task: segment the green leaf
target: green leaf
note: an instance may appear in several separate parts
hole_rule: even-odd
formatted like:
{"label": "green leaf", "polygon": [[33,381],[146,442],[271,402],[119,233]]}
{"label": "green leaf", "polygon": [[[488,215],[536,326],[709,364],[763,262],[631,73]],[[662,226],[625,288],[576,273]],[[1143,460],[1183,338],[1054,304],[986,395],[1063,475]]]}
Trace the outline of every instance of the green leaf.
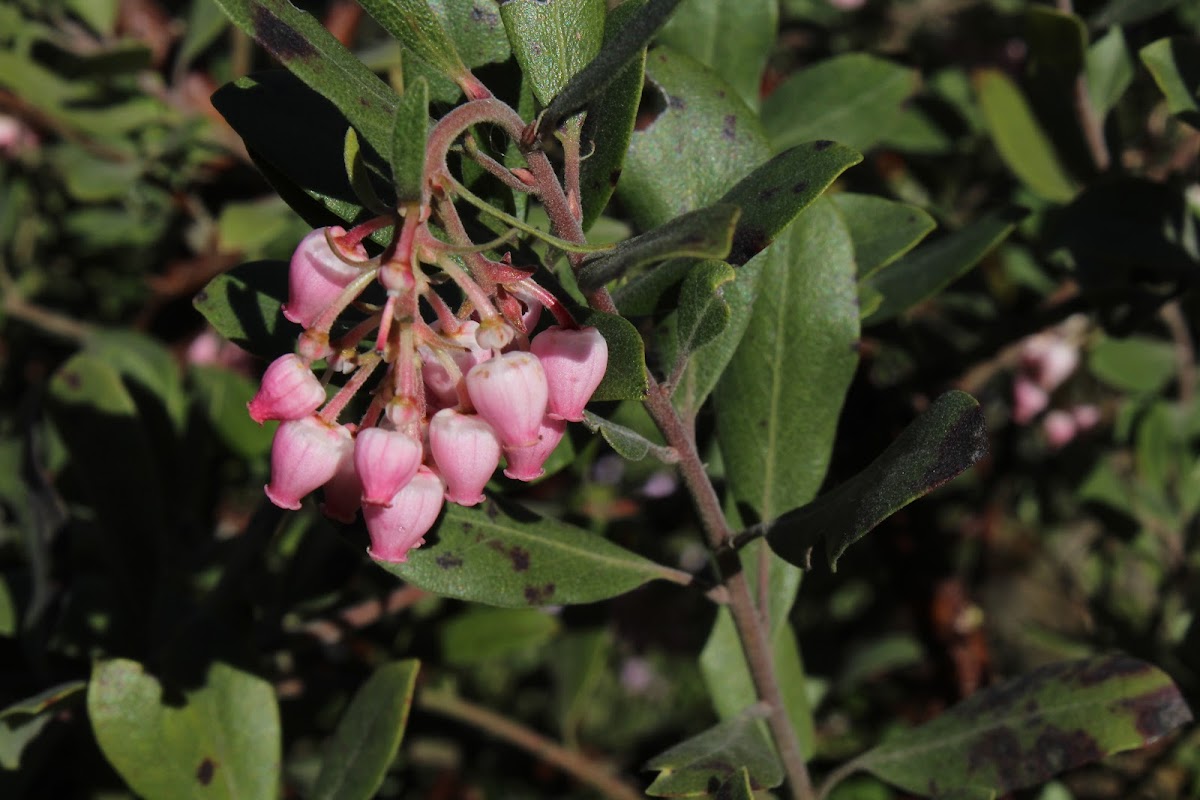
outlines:
{"label": "green leaf", "polygon": [[[352,221],[363,213],[358,194],[348,179],[344,161],[348,129],[344,118],[333,105],[289,73],[278,70],[272,72],[256,73],[221,87],[212,97],[213,105],[240,136],[260,169],[286,202],[314,227],[331,224],[333,220]],[[388,141],[390,146],[392,121],[390,114],[387,121]]]}
{"label": "green leaf", "polygon": [[487,64],[506,61],[512,54],[496,0],[428,0],[447,35],[467,67],[474,68]]}
{"label": "green leaf", "polygon": [[758,108],[762,75],[777,35],[779,12],[777,0],[684,0],[678,10],[662,30],[659,41],[707,66],[732,86],[750,109]]}
{"label": "green leaf", "polygon": [[176,59],[177,70],[186,68],[210,46],[225,30],[230,21],[216,4],[203,0],[193,0],[190,5],[183,36]]}
{"label": "green leaf", "polygon": [[719,786],[713,796],[714,800],[754,800],[753,787],[748,769],[743,766],[738,772],[731,776]]}
{"label": "green leaf", "polygon": [[1112,0],[1101,10],[1093,15],[1089,22],[1093,29],[1099,29],[1141,21],[1168,11],[1181,4],[1181,0]]}
{"label": "green leaf", "polygon": [[561,625],[555,616],[535,609],[488,608],[472,608],[444,623],[441,629],[441,648],[445,664],[457,667],[471,667],[500,662],[512,655],[544,646],[558,634]]}
{"label": "green leaf", "polygon": [[646,121],[633,134],[616,193],[634,221],[644,229],[654,228],[679,215],[717,202],[734,184],[769,157],[769,147],[756,116],[736,97],[736,92],[705,67],[666,47],[656,47],[648,54],[646,64],[647,82],[642,101],[647,110]]}
{"label": "green leaf", "polygon": [[538,126],[539,137],[558,127],[562,120],[580,110],[605,91],[630,63],[636,60],[644,61],[644,50],[680,0],[648,0],[634,4],[625,15],[621,24],[610,27],[606,24],[604,42],[595,58],[583,68],[575,72],[547,106]]}
{"label": "green leaf", "polygon": [[182,431],[186,420],[188,402],[184,391],[179,366],[174,356],[157,340],[131,330],[105,330],[96,333],[87,340],[85,351],[113,368],[125,379],[148,391],[161,403],[176,432]]}
{"label": "green leaf", "polygon": [[226,448],[245,458],[260,458],[269,453],[278,422],[271,422],[261,425],[252,420],[246,410],[247,405],[257,392],[257,385],[249,379],[226,368],[209,365],[192,365],[189,372],[197,409],[206,418]]}
{"label": "green leaf", "polygon": [[742,209],[728,261],[736,265],[743,264],[773,241],[774,237],[822,194],[843,171],[862,161],[861,153],[827,139],[797,145],[774,157],[741,180],[720,199],[719,203],[734,204]]}
{"label": "green leaf", "polygon": [[456,80],[461,79],[467,71],[450,37],[426,0],[360,0],[363,9],[388,33],[419,59],[440,73]]}
{"label": "green leaf", "polygon": [[257,41],[289,70],[309,86],[332,102],[378,153],[390,152],[391,120],[397,100],[395,93],[381,79],[368,69],[317,20],[294,6],[287,0],[215,0],[237,26]]}
{"label": "green leaf", "polygon": [[916,71],[867,54],[856,53],[831,58],[798,72],[778,87],[763,103],[762,116],[764,127],[775,149],[780,150],[811,140],[830,139],[860,151],[868,149],[888,134],[896,124],[906,100],[918,89],[918,75]]}
{"label": "green leaf", "polygon": [[87,684],[83,681],[75,680],[56,685],[34,695],[12,703],[0,711],[0,720],[11,720],[39,715],[67,699],[72,697],[86,688]]}
{"label": "green leaf", "polygon": [[723,287],[736,278],[736,272],[730,264],[722,261],[704,261],[689,270],[681,287],[674,347],[677,357],[686,357],[721,334],[729,324],[731,315],[730,308],[723,298]]}
{"label": "green leaf", "polygon": [[815,493],[824,476],[843,398],[857,363],[858,317],[853,246],[848,230],[832,203],[826,200],[814,204],[792,224],[784,247],[764,263],[749,324],[732,360],[717,384],[715,397],[718,432],[731,491],[763,520],[772,519]]}
{"label": "green leaf", "polygon": [[1073,79],[1083,70],[1088,38],[1086,25],[1078,16],[1047,6],[1031,5],[1026,11],[1027,33],[1031,54],[1038,67],[1051,70],[1061,78]]}
{"label": "green leaf", "polygon": [[1121,339],[1104,337],[1090,347],[1088,354],[1088,367],[1090,372],[1102,381],[1119,390],[1149,394],[1159,394],[1175,375],[1177,364],[1174,348],[1168,342],[1147,337],[1132,336]]}
{"label": "green leaf", "polygon": [[644,768],[661,772],[645,793],[658,797],[689,797],[709,795],[713,787],[739,774],[744,769],[749,772],[751,788],[757,790],[773,788],[783,782],[783,771],[761,728],[761,722],[769,713],[764,705],[756,705],[748,708],[736,718],[725,721],[673,747],[650,760]]}
{"label": "green leaf", "polygon": [[573,76],[585,67],[598,53],[604,36],[605,0],[510,0],[499,7],[513,53],[537,100],[547,107]]}
{"label": "green leaf", "polygon": [[411,552],[406,563],[377,562],[382,568],[410,583],[435,594],[502,607],[519,607],[584,603],[616,596],[663,575],[664,568],[587,531],[530,512],[489,501],[482,507],[466,508],[448,503],[440,524],[426,537],[427,545]]}
{"label": "green leaf", "polygon": [[423,198],[424,185],[425,147],[429,125],[429,92],[427,82],[421,77],[409,83],[397,106],[393,121],[391,157],[392,177],[398,204],[417,202]]}
{"label": "green leaf", "polygon": [[1048,665],[994,687],[982,690],[927,724],[899,733],[894,740],[866,752],[852,763],[905,790],[923,796],[987,797],[1005,794],[1043,782],[1054,775],[1117,752],[1145,746],[1192,720],[1192,713],[1168,675],[1146,663],[1119,653],[1082,660]]}
{"label": "green leaf", "polygon": [[729,254],[735,227],[742,211],[735,205],[719,204],[685,214],[655,229],[619,243],[615,249],[585,261],[576,276],[579,288],[586,293],[591,292],[631,270],[677,257],[711,258],[720,259]]}
{"label": "green leaf", "polygon": [[281,261],[260,261],[243,264],[213,279],[194,299],[193,304],[222,336],[255,354],[268,359],[293,351],[300,328],[283,317],[281,307],[287,298],[288,265]]}
{"label": "green leaf", "polygon": [[592,396],[591,401],[595,402],[613,400],[642,400],[648,391],[647,372],[643,339],[635,326],[623,317],[588,309],[577,317],[581,324],[596,327],[604,337],[608,346],[609,360],[604,378]]}
{"label": "green leaf", "polygon": [[599,432],[616,453],[627,460],[638,461],[651,454],[664,463],[677,463],[678,455],[671,449],[657,444],[631,428],[613,422],[585,410],[583,422],[591,432]]}
{"label": "green leaf", "polygon": [[860,282],[909,251],[937,226],[930,215],[918,207],[872,195],[839,193],[830,197],[846,224],[854,243],[854,248]]}
{"label": "green leaf", "polygon": [[1140,50],[1139,55],[1167,100],[1168,109],[1193,127],[1200,128],[1200,46],[1192,39],[1185,36],[1158,40]]}
{"label": "green leaf", "polygon": [[999,154],[1014,174],[1034,192],[1048,200],[1058,203],[1068,203],[1077,193],[1076,184],[1063,167],[1052,143],[1036,118],[1021,91],[1007,75],[997,69],[983,69],[974,73],[973,80],[980,108]]}
{"label": "green leaf", "polygon": [[865,326],[887,321],[920,302],[934,295],[975,266],[981,259],[1012,232],[1018,222],[1028,214],[1026,210],[1014,207],[984,215],[964,228],[928,243],[865,279],[863,287],[883,295],[881,304],[863,320]]}
{"label": "green leaf", "polygon": [[1133,81],[1136,69],[1129,53],[1126,40],[1121,27],[1112,27],[1109,32],[1092,44],[1087,53],[1085,71],[1089,95],[1094,108],[1102,120],[1112,110]]}
{"label": "green leaf", "polygon": [[166,698],[158,680],[145,672],[139,663],[124,659],[99,660],[93,668],[87,699],[88,713],[101,751],[134,792],[150,800],[184,800],[188,798],[273,798],[279,790],[281,748],[278,711],[273,688],[263,680],[219,662],[211,663],[203,686],[182,690],[182,701]]}
{"label": "green leaf", "polygon": [[[379,198],[372,181],[373,175],[364,158],[364,154],[357,135],[353,128],[346,128],[343,153],[343,162],[346,174],[358,203],[361,207],[370,209],[377,214],[391,213],[391,209]],[[393,159],[395,159],[396,129],[393,127]],[[397,110],[397,117],[394,121],[394,126],[403,112],[403,103]],[[355,206],[351,212],[353,218],[357,216],[361,209]],[[393,189],[400,191],[397,181],[393,179]],[[393,175],[397,174],[395,165],[392,166]],[[419,197],[420,186],[416,189]],[[313,200],[310,194],[305,196]],[[397,202],[401,202],[398,195]]]}
{"label": "green leaf", "polygon": [[[8,638],[15,636],[20,626],[20,611],[9,587],[7,580],[0,579],[0,637]],[[22,513],[18,510],[15,514],[19,525],[21,521]],[[9,493],[0,490],[0,498]],[[0,711],[0,717],[3,717],[4,713]]]}
{"label": "green leaf", "polygon": [[416,659],[386,663],[377,668],[355,695],[326,746],[314,788],[309,796],[313,800],[367,800],[374,797],[395,757],[404,734],[420,665]]}
{"label": "green leaf", "polygon": [[[581,164],[580,181],[582,212],[581,225],[585,231],[591,228],[606,206],[617,186],[625,161],[636,119],[644,79],[646,55],[643,48],[613,78],[606,88],[589,102],[582,131],[583,153],[592,152]],[[643,0],[627,0],[608,14],[605,24],[605,48],[641,5]]]}
{"label": "green leaf", "polygon": [[807,568],[811,560],[811,551],[823,539],[828,564],[834,570],[840,556],[853,544],[891,514],[952,479],[983,457],[988,451],[987,433],[982,411],[972,396],[952,390],[943,395],[862,472],[810,503],[784,514],[767,527],[767,540],[773,550],[792,564]]}

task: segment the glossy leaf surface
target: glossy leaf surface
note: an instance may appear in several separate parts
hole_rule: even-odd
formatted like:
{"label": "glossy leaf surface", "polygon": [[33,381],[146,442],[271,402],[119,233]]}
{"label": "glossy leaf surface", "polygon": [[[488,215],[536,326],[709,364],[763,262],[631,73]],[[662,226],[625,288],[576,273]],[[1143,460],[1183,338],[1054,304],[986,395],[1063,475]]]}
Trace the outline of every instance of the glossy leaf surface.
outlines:
{"label": "glossy leaf surface", "polygon": [[975,399],[963,392],[953,391],[943,395],[862,472],[810,503],[785,514],[767,528],[767,540],[774,551],[791,563],[804,567],[809,565],[813,548],[823,541],[827,561],[832,569],[846,549],[886,518],[914,500],[952,479],[984,456],[989,448],[982,411]]}
{"label": "glossy leaf surface", "polygon": [[585,603],[618,595],[663,575],[660,566],[582,529],[517,508],[506,508],[489,501],[481,507],[466,508],[448,503],[440,523],[426,537],[426,545],[410,552],[407,563],[377,562],[381,567],[410,583],[437,594],[502,607],[518,607]]}
{"label": "glossy leaf surface", "polygon": [[325,747],[320,770],[310,797],[314,800],[367,800],[374,797],[395,757],[404,734],[420,665],[415,659],[386,663],[378,667],[354,696]]}
{"label": "glossy leaf surface", "polygon": [[1051,664],[977,693],[925,725],[905,731],[855,760],[856,765],[895,785],[922,796],[992,797],[1041,783],[1056,774],[1118,752],[1147,745],[1192,720],[1192,714],[1171,679],[1156,667],[1121,654],[1111,654],[1078,661]]}
{"label": "glossy leaf surface", "polygon": [[278,789],[280,765],[280,726],[274,691],[267,682],[217,661],[210,666],[203,686],[183,690],[183,705],[174,700],[167,702],[161,683],[133,660],[113,659],[96,662],[88,688],[87,707],[92,726],[103,754],[136,793],[150,800],[177,800],[191,798],[227,798],[274,797]]}

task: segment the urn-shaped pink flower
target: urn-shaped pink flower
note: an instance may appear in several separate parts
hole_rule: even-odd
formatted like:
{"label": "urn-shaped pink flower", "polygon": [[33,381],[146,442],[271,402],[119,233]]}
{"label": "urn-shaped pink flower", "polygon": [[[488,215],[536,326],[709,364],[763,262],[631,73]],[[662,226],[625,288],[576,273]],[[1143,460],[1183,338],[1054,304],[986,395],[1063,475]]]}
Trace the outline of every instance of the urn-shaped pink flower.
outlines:
{"label": "urn-shaped pink flower", "polygon": [[406,562],[408,551],[423,544],[423,538],[436,521],[444,502],[445,489],[441,479],[427,467],[421,467],[411,481],[390,499],[390,505],[364,505],[363,512],[371,543],[368,553],[375,559],[388,562]]}
{"label": "urn-shaped pink flower", "polygon": [[540,360],[545,371],[548,387],[547,413],[552,417],[576,422],[583,420],[583,409],[602,380],[607,369],[608,351],[606,340],[596,328],[566,329],[554,326],[534,336],[529,349]]}
{"label": "urn-shaped pink flower", "polygon": [[507,462],[504,474],[508,477],[516,480],[531,481],[544,474],[543,465],[562,439],[566,428],[566,421],[548,416],[543,419],[536,442],[530,445],[521,447],[505,447],[504,452]]}
{"label": "urn-shaped pink flower", "polygon": [[271,453],[271,482],[264,488],[268,498],[277,506],[288,509],[299,509],[302,498],[327,482],[334,476],[344,455],[354,447],[350,432],[343,426],[329,424],[314,414],[301,419],[287,421],[281,424],[274,437]]}
{"label": "urn-shaped pink flower", "polygon": [[438,408],[455,406],[459,404],[458,389],[459,383],[471,368],[489,358],[490,352],[477,345],[475,334],[479,326],[477,322],[471,320],[463,323],[463,327],[456,334],[442,335],[460,347],[450,348],[443,352],[458,366],[458,374],[452,374],[437,356],[431,346],[423,345],[417,349],[422,360],[422,375],[431,404]]}
{"label": "urn-shaped pink flower", "polygon": [[[347,232],[339,226],[314,230],[303,239],[292,256],[289,269],[289,298],[282,308],[285,318],[308,328],[352,280],[361,274],[361,270],[343,260],[366,261],[369,255],[360,243],[350,247],[340,243],[339,238]],[[335,253],[330,244],[331,240],[340,252]]]}
{"label": "urn-shaped pink flower", "polygon": [[464,506],[473,506],[483,499],[483,489],[498,466],[501,450],[500,442],[490,425],[479,416],[464,414],[452,409],[444,409],[433,416],[429,426],[430,450],[446,486],[446,499]]}
{"label": "urn-shaped pink flower", "polygon": [[521,447],[536,444],[541,423],[546,410],[548,390],[545,372],[538,358],[528,352],[516,351],[497,356],[472,368],[466,377],[469,396],[479,415],[491,425],[503,445],[507,447]]}
{"label": "urn-shaped pink flower", "polygon": [[361,505],[362,487],[354,462],[354,448],[344,448],[335,473],[323,486],[323,502],[320,507],[321,512],[328,518],[348,524],[353,522]]}
{"label": "urn-shaped pink flower", "polygon": [[326,393],[319,380],[310,369],[297,355],[289,354],[277,358],[265,371],[258,391],[247,407],[252,419],[261,424],[267,420],[294,420],[308,416],[318,409],[326,400]]}
{"label": "urn-shaped pink flower", "polygon": [[1049,405],[1050,398],[1048,392],[1026,375],[1020,374],[1014,379],[1013,390],[1013,421],[1019,425],[1027,425]]}
{"label": "urn-shaped pink flower", "polygon": [[367,504],[386,505],[391,502],[391,498],[415,476],[423,456],[421,443],[412,437],[399,431],[375,427],[360,431],[356,438],[353,458],[362,487],[362,501]]}

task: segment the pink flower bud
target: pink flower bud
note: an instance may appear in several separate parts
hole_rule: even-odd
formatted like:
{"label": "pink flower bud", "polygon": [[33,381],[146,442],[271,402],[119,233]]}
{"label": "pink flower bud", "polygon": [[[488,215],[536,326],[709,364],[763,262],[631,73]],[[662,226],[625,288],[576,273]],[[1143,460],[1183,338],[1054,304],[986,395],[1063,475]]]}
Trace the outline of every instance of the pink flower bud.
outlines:
{"label": "pink flower bud", "polygon": [[248,404],[249,413],[252,419],[261,424],[267,420],[294,420],[308,416],[318,409],[326,400],[326,393],[320,381],[300,358],[292,353],[276,359],[265,371],[259,390]]}
{"label": "pink flower bud", "polygon": [[491,359],[472,368],[466,377],[469,396],[479,415],[492,426],[504,446],[520,447],[536,444],[547,403],[548,388],[544,370],[537,357],[527,352],[515,351]]}
{"label": "pink flower bud", "polygon": [[302,498],[327,482],[335,475],[345,452],[353,448],[353,440],[349,431],[344,426],[328,424],[315,415],[296,420],[290,420],[281,424],[274,437],[271,453],[272,481],[264,488],[268,497],[277,507],[298,510]]}
{"label": "pink flower bud", "polygon": [[477,415],[464,414],[452,409],[445,409],[432,416],[429,427],[430,449],[439,471],[447,486],[447,499],[464,506],[472,506],[483,500],[482,490],[498,466],[501,449],[499,440],[490,425]]}
{"label": "pink flower bud", "polygon": [[335,473],[323,487],[324,502],[320,506],[321,513],[331,519],[348,524],[354,522],[358,511],[361,506],[362,486],[354,462],[354,448],[344,448]]}
{"label": "pink flower bud", "polygon": [[1089,430],[1098,425],[1102,417],[1100,409],[1096,405],[1090,404],[1081,404],[1073,407],[1070,411],[1077,427],[1080,432]]}
{"label": "pink flower bud", "polygon": [[548,385],[548,412],[551,417],[577,422],[582,420],[584,407],[605,375],[608,357],[607,342],[596,328],[590,327],[574,330],[553,326],[535,336],[530,345],[530,350],[541,362],[545,371]]}
{"label": "pink flower bud", "polygon": [[390,505],[367,505],[363,507],[364,518],[371,540],[369,555],[376,560],[388,562],[406,562],[408,551],[423,544],[425,535],[436,521],[444,502],[445,488],[440,478],[426,467],[421,467],[411,481],[390,499]]}
{"label": "pink flower bud", "polygon": [[543,465],[562,439],[566,428],[566,421],[546,416],[539,430],[538,439],[534,444],[522,447],[504,447],[507,464],[504,474],[508,477],[516,480],[529,481],[539,478],[544,473]]}
{"label": "pink flower bud", "polygon": [[1014,381],[1013,390],[1013,421],[1019,425],[1028,425],[1049,403],[1049,395],[1044,389],[1028,377],[1024,375],[1018,375]]}
{"label": "pink flower bud", "polygon": [[365,504],[387,505],[396,493],[411,481],[420,466],[423,454],[420,442],[408,435],[396,430],[387,430],[375,427],[360,431],[356,439],[353,457],[355,466],[363,487],[362,500]]}
{"label": "pink flower bud", "polygon": [[480,324],[471,320],[465,322],[460,330],[453,334],[442,334],[443,337],[459,348],[448,349],[446,353],[458,367],[459,371],[458,375],[452,374],[428,345],[423,345],[417,348],[422,360],[422,375],[429,399],[435,407],[450,407],[458,405],[459,401],[457,390],[462,377],[474,366],[490,358],[490,351],[485,350],[477,344],[475,334]]}
{"label": "pink flower bud", "polygon": [[1060,409],[1056,409],[1049,412],[1042,421],[1042,429],[1050,446],[1055,449],[1061,448],[1070,442],[1075,436],[1078,429],[1075,421],[1071,413]]}
{"label": "pink flower bud", "polygon": [[487,350],[499,350],[505,347],[513,340],[515,333],[511,327],[500,316],[496,315],[483,320],[476,332],[476,340],[479,346]]}
{"label": "pink flower bud", "polygon": [[1051,392],[1063,383],[1075,370],[1079,362],[1079,352],[1077,347],[1055,334],[1045,333],[1028,338],[1022,348],[1021,357],[1023,367],[1038,385],[1046,391]]}
{"label": "pink flower bud", "polygon": [[[343,260],[366,261],[369,255],[360,243],[348,248],[336,241],[347,232],[339,226],[314,230],[302,240],[292,256],[289,271],[289,299],[281,308],[286,318],[305,327],[310,327],[322,311],[329,306],[349,283],[361,274],[361,270]],[[330,248],[330,238],[340,250],[341,257]]]}

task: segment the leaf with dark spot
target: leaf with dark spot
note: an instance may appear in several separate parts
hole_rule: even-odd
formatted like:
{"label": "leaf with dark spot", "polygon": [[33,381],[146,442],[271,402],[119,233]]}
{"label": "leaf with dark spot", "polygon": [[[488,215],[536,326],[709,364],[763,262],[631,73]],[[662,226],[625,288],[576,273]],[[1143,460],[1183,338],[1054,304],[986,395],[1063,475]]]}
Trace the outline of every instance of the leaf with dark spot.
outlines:
{"label": "leaf with dark spot", "polygon": [[759,704],[746,709],[740,714],[680,743],[650,760],[644,768],[659,771],[659,775],[646,791],[650,796],[671,797],[706,795],[744,771],[749,774],[749,783],[752,790],[768,789],[782,784],[783,774],[778,758],[765,737],[761,723],[769,711],[764,705]]}
{"label": "leaf with dark spot", "polygon": [[846,549],[890,515],[959,474],[984,456],[988,449],[987,433],[982,412],[974,398],[960,391],[952,391],[943,395],[862,472],[810,503],[785,514],[769,525],[766,533],[771,549],[793,564],[806,567],[812,549],[823,539],[829,564],[832,569]]}
{"label": "leaf with dark spot", "polygon": [[1047,666],[976,694],[925,725],[904,731],[852,761],[851,765],[912,793],[940,797],[992,797],[1039,784],[1057,774],[1117,752],[1145,746],[1192,720],[1191,713],[1171,679],[1157,668],[1119,653]]}
{"label": "leaf with dark spot", "polygon": [[206,757],[201,762],[196,771],[196,779],[201,785],[206,786],[210,784],[214,776],[216,765],[212,759]]}
{"label": "leaf with dark spot", "polygon": [[667,569],[584,530],[550,518],[542,518],[527,510],[490,501],[471,509],[448,503],[441,522],[426,537],[426,545],[410,552],[405,563],[376,562],[379,566],[414,585],[440,595],[505,607],[590,602],[622,594],[653,579],[666,577]]}

